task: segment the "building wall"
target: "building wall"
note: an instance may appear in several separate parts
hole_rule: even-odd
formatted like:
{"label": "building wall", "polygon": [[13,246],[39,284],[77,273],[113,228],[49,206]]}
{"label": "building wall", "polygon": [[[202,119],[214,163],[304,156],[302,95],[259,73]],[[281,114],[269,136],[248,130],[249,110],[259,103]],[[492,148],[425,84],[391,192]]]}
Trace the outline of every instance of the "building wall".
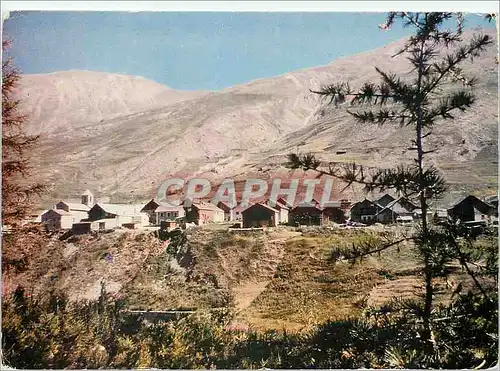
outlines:
{"label": "building wall", "polygon": [[296,224],[305,225],[320,225],[322,220],[321,211],[314,207],[294,207],[289,213],[289,222],[294,225]]}
{"label": "building wall", "polygon": [[217,205],[217,207],[224,211],[224,221],[230,221],[234,220],[234,213],[232,208],[231,208],[227,205],[221,202],[220,201]]}
{"label": "building wall", "polygon": [[56,211],[49,211],[42,215],[41,221],[45,224],[50,231],[65,229],[71,229],[73,224],[79,222],[86,217],[87,213],[72,213],[68,215],[61,215],[55,212]]}
{"label": "building wall", "polygon": [[256,204],[243,211],[242,215],[243,223],[244,228],[258,227],[273,226],[277,226],[279,219],[279,213],[273,211],[263,207],[260,207]]}
{"label": "building wall", "polygon": [[452,210],[452,214],[455,218],[459,219],[463,222],[468,221],[475,221],[476,219],[476,213],[472,203],[462,202],[454,207]]}
{"label": "building wall", "polygon": [[192,206],[188,207],[186,207],[184,208],[185,212],[185,216],[187,224],[188,223],[194,223],[198,224],[199,216],[198,211],[199,210]]}
{"label": "building wall", "polygon": [[199,219],[197,224],[200,225],[206,224],[212,222],[213,222],[214,216],[214,211],[212,210],[207,210],[199,209],[198,212]]}
{"label": "building wall", "polygon": [[197,225],[201,225],[209,223],[220,223],[224,222],[224,210],[204,209],[199,209],[193,206],[188,208],[184,208],[185,210],[185,214],[186,222],[191,223],[196,223]]}
{"label": "building wall", "polygon": [[351,220],[358,222],[367,222],[375,220],[375,216],[379,210],[377,206],[372,203],[368,201],[364,201],[355,204],[351,207],[350,212],[350,216]]}
{"label": "building wall", "polygon": [[91,223],[91,229],[95,231],[106,229],[113,229],[119,226],[118,221],[115,217],[110,219],[104,219],[96,220]]}
{"label": "building wall", "polygon": [[283,224],[287,224],[289,220],[289,210],[284,208],[281,208],[279,211],[279,223]]}
{"label": "building wall", "polygon": [[377,221],[383,223],[396,223],[398,217],[408,217],[414,218],[414,213],[409,211],[405,212],[393,212],[389,209],[387,209],[380,213],[379,213],[377,217]]}
{"label": "building wall", "polygon": [[213,220],[211,220],[215,223],[223,223],[225,219],[224,211],[220,210],[220,211],[217,210],[213,212],[213,217],[212,215]]}
{"label": "building wall", "polygon": [[62,215],[61,218],[61,229],[71,229],[74,222],[78,222],[81,220],[76,220],[79,218],[76,218],[72,215]]}
{"label": "building wall", "polygon": [[155,213],[156,217],[156,224],[158,225],[163,221],[174,220],[177,218],[186,216],[185,215],[185,210],[181,208],[177,211],[161,212],[157,212]]}
{"label": "building wall", "polygon": [[153,210],[144,210],[142,211],[148,215],[149,223],[152,224],[157,224],[156,215],[155,211]]}
{"label": "building wall", "polygon": [[323,215],[322,222],[323,224],[330,223],[335,223],[339,224],[344,223],[346,219],[345,215],[344,210],[343,210],[339,208],[325,208],[327,209],[323,210],[322,217]]}
{"label": "building wall", "polygon": [[81,223],[74,223],[72,226],[72,232],[75,234],[83,234],[90,233],[91,229],[91,223],[89,222],[85,222]]}
{"label": "building wall", "polygon": [[61,217],[58,213],[47,211],[49,212],[44,213],[41,218],[42,222],[46,225],[46,227],[49,231],[53,231],[61,229]]}
{"label": "building wall", "polygon": [[108,219],[116,217],[114,216],[116,215],[105,212],[102,208],[98,207],[94,207],[88,212],[88,216],[89,220],[94,221],[102,219]]}
{"label": "building wall", "polygon": [[152,200],[151,199],[140,211],[145,213],[149,216],[149,220],[150,224],[156,224],[156,215],[155,210],[160,206],[156,201]]}
{"label": "building wall", "polygon": [[94,199],[93,195],[82,195],[81,198],[81,203],[90,207],[92,207],[94,204]]}

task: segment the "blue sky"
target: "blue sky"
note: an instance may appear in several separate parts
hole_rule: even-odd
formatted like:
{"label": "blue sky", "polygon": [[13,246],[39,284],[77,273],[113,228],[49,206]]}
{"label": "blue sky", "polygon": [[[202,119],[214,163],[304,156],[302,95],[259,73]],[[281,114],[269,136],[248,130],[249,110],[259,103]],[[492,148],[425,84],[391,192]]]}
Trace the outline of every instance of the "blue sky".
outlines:
{"label": "blue sky", "polygon": [[[9,53],[24,73],[43,73],[63,70],[80,69],[142,76],[177,89],[192,90],[216,90],[256,79],[279,75],[293,70],[326,64],[339,57],[351,55],[382,46],[390,42],[411,34],[411,29],[404,29],[399,25],[388,31],[379,30],[377,25],[384,22],[386,13],[321,13],[153,12],[132,13],[120,12],[39,12],[12,12],[10,18],[4,22],[4,36],[13,40],[13,45]],[[480,16],[471,16],[467,18],[469,27],[480,26],[491,27]]]}

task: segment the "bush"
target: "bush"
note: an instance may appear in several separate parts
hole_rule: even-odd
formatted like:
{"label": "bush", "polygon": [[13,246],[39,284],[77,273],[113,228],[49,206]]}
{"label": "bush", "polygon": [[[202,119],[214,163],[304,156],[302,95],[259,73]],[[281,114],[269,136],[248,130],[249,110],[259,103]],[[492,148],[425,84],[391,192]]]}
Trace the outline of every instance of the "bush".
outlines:
{"label": "bush", "polygon": [[234,330],[230,324],[233,318],[231,296],[226,297],[226,310],[212,311],[200,311],[178,320],[160,321],[150,324],[135,320],[124,311],[123,303],[110,297],[103,286],[99,300],[69,303],[65,296],[53,292],[44,297],[36,298],[19,289],[4,299],[2,309],[2,345],[5,364],[22,369],[61,368],[222,368],[226,369],[251,368],[452,368],[493,367],[497,361],[498,339],[498,300],[465,293],[449,306],[437,308],[433,315],[433,343],[430,349],[422,339],[422,326],[419,316],[420,304],[408,301],[394,301],[379,309],[367,308],[364,318],[327,322],[306,333],[290,334],[286,332],[270,331],[265,332]]}

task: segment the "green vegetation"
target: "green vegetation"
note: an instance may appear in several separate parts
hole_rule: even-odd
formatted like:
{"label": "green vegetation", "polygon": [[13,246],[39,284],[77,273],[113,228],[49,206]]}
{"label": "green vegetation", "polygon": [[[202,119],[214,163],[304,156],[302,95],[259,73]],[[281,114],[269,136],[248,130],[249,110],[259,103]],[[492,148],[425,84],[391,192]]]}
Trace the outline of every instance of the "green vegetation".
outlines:
{"label": "green vegetation", "polygon": [[[2,347],[5,364],[17,368],[130,368],[145,367],[168,368],[355,368],[362,367],[451,368],[492,367],[497,359],[497,297],[496,292],[498,251],[495,231],[485,231],[471,240],[462,240],[465,253],[480,256],[481,266],[474,271],[486,292],[485,296],[479,295],[474,283],[464,285],[462,291],[444,290],[432,313],[434,353],[423,351],[421,303],[417,290],[409,297],[398,299],[394,289],[387,297],[377,291],[390,283],[408,293],[413,289],[402,285],[411,276],[417,282],[422,269],[415,246],[398,251],[396,246],[381,252],[380,256],[367,257],[361,262],[338,261],[332,258],[332,252],[341,248],[347,252],[349,246],[387,237],[385,233],[369,230],[326,230],[310,228],[301,235],[287,237],[283,256],[266,288],[247,308],[237,315],[229,289],[218,291],[209,283],[173,281],[169,275],[173,268],[169,264],[173,250],[166,248],[162,254],[151,256],[144,263],[142,271],[130,285],[120,290],[120,300],[108,294],[103,286],[100,297],[93,301],[73,301],[55,291],[29,295],[20,288],[14,293],[4,297],[2,309]],[[200,229],[186,236],[187,243],[178,247],[176,255],[188,250],[199,259],[210,257],[214,249],[220,258],[205,262],[203,270],[238,251],[252,253],[252,243],[260,239],[219,231],[208,231]],[[141,285],[161,279],[172,283],[154,309],[169,309],[164,303],[174,303],[174,298],[192,295],[192,305],[199,310],[185,318],[149,322],[137,320],[127,310],[148,308],[138,306]],[[218,303],[203,301],[211,296],[200,290],[204,288],[212,293],[225,292]],[[277,235],[261,233],[260,240],[266,247]],[[151,300],[151,292],[144,290],[141,299]],[[221,282],[231,269],[218,273]],[[446,269],[460,271],[454,261]],[[173,274],[180,279],[183,275],[177,271]],[[251,327],[239,326],[246,321]],[[121,237],[122,243],[127,243],[127,238]],[[183,307],[171,305],[171,310]]]}
{"label": "green vegetation", "polygon": [[418,319],[418,305],[411,301],[395,301],[388,307],[377,310],[368,307],[360,317],[326,322],[299,334],[280,331],[241,331],[231,327],[231,310],[212,312],[201,311],[183,319],[149,324],[135,321],[124,309],[124,303],[111,297],[103,289],[97,301],[69,302],[67,298],[50,293],[39,297],[29,297],[19,288],[15,293],[3,299],[2,314],[4,364],[18,368],[205,368],[357,368],[361,367],[380,368],[455,368],[492,367],[497,361],[497,302],[494,295],[489,300],[470,294],[459,295],[453,303],[447,306],[437,306],[431,318],[436,325],[432,332],[436,352],[430,355],[423,351],[422,326]]}

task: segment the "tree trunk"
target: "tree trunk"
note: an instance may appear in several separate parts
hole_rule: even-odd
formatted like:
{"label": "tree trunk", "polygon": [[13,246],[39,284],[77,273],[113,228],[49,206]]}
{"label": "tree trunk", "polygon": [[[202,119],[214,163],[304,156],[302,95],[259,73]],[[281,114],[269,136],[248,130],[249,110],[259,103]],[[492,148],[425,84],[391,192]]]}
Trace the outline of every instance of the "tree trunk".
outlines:
{"label": "tree trunk", "polygon": [[[419,197],[422,214],[422,231],[425,237],[428,231],[427,220],[427,208],[426,191],[423,180],[423,154],[422,131],[423,127],[422,116],[422,103],[423,95],[421,89],[422,78],[424,72],[423,57],[425,41],[422,39],[420,47],[418,76],[417,105],[417,115],[416,140],[418,156],[417,160],[419,171],[420,190]],[[424,270],[425,292],[424,300],[423,321],[424,328],[423,337],[424,340],[430,340],[431,336],[430,321],[433,297],[433,287],[432,283],[433,277],[433,272],[429,267],[428,256],[427,258],[428,253],[424,251],[424,259],[425,265]]]}

